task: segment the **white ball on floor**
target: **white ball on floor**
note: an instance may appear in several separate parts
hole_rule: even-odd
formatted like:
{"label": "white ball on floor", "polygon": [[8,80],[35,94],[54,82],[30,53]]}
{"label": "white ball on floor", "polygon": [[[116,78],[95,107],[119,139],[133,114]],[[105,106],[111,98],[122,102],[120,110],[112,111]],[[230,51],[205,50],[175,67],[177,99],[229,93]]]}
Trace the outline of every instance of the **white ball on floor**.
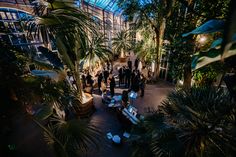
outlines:
{"label": "white ball on floor", "polygon": [[115,143],[120,144],[121,142],[121,137],[120,139],[119,135],[115,135],[114,137],[113,135],[112,141]]}

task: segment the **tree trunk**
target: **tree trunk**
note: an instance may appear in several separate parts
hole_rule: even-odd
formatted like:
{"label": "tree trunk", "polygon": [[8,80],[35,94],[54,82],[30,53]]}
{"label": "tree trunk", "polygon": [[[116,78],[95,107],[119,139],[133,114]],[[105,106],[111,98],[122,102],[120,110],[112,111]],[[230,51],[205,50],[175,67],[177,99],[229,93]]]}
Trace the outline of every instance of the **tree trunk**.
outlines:
{"label": "tree trunk", "polygon": [[188,88],[187,89],[191,87],[192,72],[191,69],[191,62],[187,64],[186,64],[184,68],[184,83],[183,84],[184,88]]}
{"label": "tree trunk", "polygon": [[120,58],[124,58],[124,51],[122,47],[121,51]]}
{"label": "tree trunk", "polygon": [[155,35],[156,49],[155,47],[156,55],[156,61],[154,73],[154,78],[157,80],[159,77],[159,68],[160,64],[159,59],[159,54],[158,56],[159,52],[159,31],[156,27],[155,29]]}
{"label": "tree trunk", "polygon": [[160,27],[159,28],[155,28],[156,40],[156,63],[154,75],[154,78],[156,78],[156,81],[159,77],[160,71],[160,63],[161,55],[162,51],[163,41],[166,25],[166,19],[164,18],[162,18]]}

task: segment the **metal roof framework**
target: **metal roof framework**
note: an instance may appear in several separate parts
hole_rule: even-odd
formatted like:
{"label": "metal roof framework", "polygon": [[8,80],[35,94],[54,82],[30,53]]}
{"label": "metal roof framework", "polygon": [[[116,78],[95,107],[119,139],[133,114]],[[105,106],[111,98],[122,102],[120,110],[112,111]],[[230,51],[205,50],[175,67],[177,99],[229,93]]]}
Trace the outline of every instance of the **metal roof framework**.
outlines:
{"label": "metal roof framework", "polygon": [[114,13],[115,14],[121,14],[122,10],[121,7],[120,9],[117,3],[117,0],[84,0],[84,1],[92,6],[95,6],[102,9],[103,10]]}
{"label": "metal roof framework", "polygon": [[[123,11],[118,5],[117,2],[119,0],[82,0],[85,2],[94,7],[96,6],[96,7],[100,8],[105,11],[112,12],[113,14],[117,14],[121,15]],[[149,4],[147,3],[152,3],[152,0],[138,0],[138,2],[142,5]]]}

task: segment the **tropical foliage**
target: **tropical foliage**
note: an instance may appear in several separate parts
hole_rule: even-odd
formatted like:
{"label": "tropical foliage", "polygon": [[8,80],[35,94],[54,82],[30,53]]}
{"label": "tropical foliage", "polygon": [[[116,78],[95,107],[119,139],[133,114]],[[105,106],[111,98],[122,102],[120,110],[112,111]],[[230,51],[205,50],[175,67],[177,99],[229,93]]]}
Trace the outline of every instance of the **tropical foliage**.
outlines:
{"label": "tropical foliage", "polygon": [[[89,119],[85,120],[78,119],[79,104],[77,100],[80,96],[79,65],[80,59],[87,55],[85,50],[90,46],[88,43],[89,39],[88,34],[92,32],[93,23],[88,14],[73,6],[75,1],[66,1],[54,0],[52,1],[37,1],[33,2],[35,14],[27,23],[28,37],[34,36],[40,38],[44,41],[44,47],[37,47],[43,54],[30,53],[24,52],[6,43],[1,44],[1,58],[0,62],[1,66],[1,84],[5,84],[2,89],[10,93],[10,97],[13,97],[14,101],[23,106],[22,108],[34,117],[36,123],[42,128],[45,133],[45,138],[52,147],[57,156],[83,156],[89,146],[96,146],[98,138],[99,131],[91,124]],[[77,91],[70,89],[69,82],[66,80],[65,65],[71,70],[76,81]],[[102,54],[99,54],[97,50],[104,51],[104,56],[107,55],[105,47],[102,43],[103,37],[96,40],[100,42],[95,49],[95,53],[99,58],[103,58]],[[49,46],[53,39],[58,49],[59,53],[52,52]],[[36,69],[29,68],[33,63],[36,67]],[[49,126],[42,125],[49,120]],[[5,86],[6,82],[10,82],[9,87]],[[6,69],[9,69],[9,75]],[[59,115],[58,111],[63,113]]]}
{"label": "tropical foliage", "polygon": [[87,49],[87,50],[82,58],[83,65],[84,64],[85,64],[90,68],[98,61],[104,62],[110,59],[111,59],[112,55],[112,51],[109,49],[107,45],[108,41],[105,37],[98,33],[99,34],[93,34],[88,42],[89,42]]}
{"label": "tropical foliage", "polygon": [[113,48],[116,53],[119,53],[122,58],[124,57],[126,51],[127,52],[131,47],[130,32],[127,30],[123,30],[119,32],[115,35],[117,36],[113,38],[112,41]]}
{"label": "tropical foliage", "polygon": [[[77,107],[70,103],[74,98],[73,94],[66,81],[61,80],[57,82],[47,77],[32,76],[28,68],[28,64],[33,63],[37,64],[26,56],[28,54],[15,47],[6,44],[2,44],[0,49],[1,53],[1,57],[0,61],[1,67],[1,91],[4,91],[7,98],[4,98],[4,100],[8,98],[8,102],[3,101],[3,108],[9,106],[14,106],[17,104],[25,110],[34,117],[35,121],[45,132],[45,138],[48,143],[53,146],[54,151],[56,151],[58,156],[74,156],[74,154],[81,154],[85,153],[89,146],[95,146],[96,149],[100,133],[98,130],[89,120],[90,119],[84,120],[77,119],[76,115]],[[59,117],[52,111],[56,104],[61,111],[67,111],[65,116]],[[43,126],[41,123],[49,120],[50,122],[48,126]]]}
{"label": "tropical foliage", "polygon": [[135,45],[134,50],[135,54],[142,60],[149,64],[154,61],[155,61],[156,56],[155,49],[155,44],[153,40],[154,36],[152,33],[152,30],[147,26],[146,28],[138,29],[137,32],[142,35],[142,40],[137,42]]}
{"label": "tropical foliage", "polygon": [[82,156],[87,152],[90,147],[93,147],[98,149],[98,144],[100,139],[100,133],[95,126],[88,121],[84,120],[73,119],[69,120],[66,121],[56,116],[54,116],[50,118],[50,122],[47,127],[46,127],[41,124],[36,120],[34,121],[43,129],[44,133],[45,140],[50,147],[54,149],[57,156],[60,157]]}
{"label": "tropical foliage", "polygon": [[153,34],[155,34],[155,36],[153,39],[155,44],[156,60],[155,58],[157,65],[156,63],[155,74],[157,78],[159,75],[160,58],[162,51],[163,40],[165,31],[166,23],[166,19],[171,15],[172,11],[172,7],[175,3],[175,0],[160,0],[144,1],[140,1],[132,0],[128,1],[120,0],[119,3],[122,9],[123,9],[123,13],[130,22],[134,22],[137,26],[137,27],[141,27],[145,28],[146,27],[150,27],[152,30]]}
{"label": "tropical foliage", "polygon": [[[207,1],[201,0],[203,1],[190,1],[186,2],[182,1],[178,1],[174,6],[175,8],[172,15],[167,21],[166,35],[166,39],[170,41],[169,50],[170,48],[170,65],[171,73],[174,79],[180,79],[184,80],[184,87],[191,87],[191,80],[193,75],[191,70],[192,56],[196,53],[208,50],[211,45],[210,41],[214,41],[215,38],[219,37],[219,33],[215,35],[211,34],[207,36],[199,35],[192,35],[197,33],[200,29],[192,30],[206,21],[210,19],[214,19],[208,23],[216,23],[220,21],[215,19],[221,19],[226,18],[226,14],[228,9],[229,4],[229,0],[223,1]],[[209,31],[207,27],[201,27],[202,31]],[[206,41],[202,41],[203,37],[207,38]],[[186,32],[190,32],[187,35]],[[211,5],[216,4],[218,5]]]}
{"label": "tropical foliage", "polygon": [[[235,103],[231,101],[231,97],[227,92],[213,88],[201,87],[194,87],[190,89],[183,89],[172,92],[162,103],[162,105],[159,111],[148,117],[143,121],[142,127],[136,128],[138,130],[143,132],[143,134],[139,134],[137,143],[143,145],[135,152],[145,151],[145,149],[152,152],[152,156],[189,156],[193,157],[198,156],[202,157],[215,156],[234,156],[235,148],[234,144],[236,139],[235,134]],[[141,142],[145,141],[145,143]]]}
{"label": "tropical foliage", "polygon": [[72,1],[67,1],[54,0],[49,2],[45,1],[41,1],[33,3],[34,5],[34,11],[36,16],[33,16],[31,20],[27,24],[29,32],[29,36],[35,34],[36,37],[41,35],[43,40],[46,48],[51,39],[55,39],[56,45],[58,49],[60,56],[59,56],[62,60],[65,65],[71,70],[76,82],[75,81],[78,92],[79,97],[81,92],[80,90],[79,73],[79,67],[80,59],[85,56],[88,43],[88,34],[94,32],[92,31],[96,29],[92,29],[94,25],[89,15],[77,7],[74,6],[76,2]]}

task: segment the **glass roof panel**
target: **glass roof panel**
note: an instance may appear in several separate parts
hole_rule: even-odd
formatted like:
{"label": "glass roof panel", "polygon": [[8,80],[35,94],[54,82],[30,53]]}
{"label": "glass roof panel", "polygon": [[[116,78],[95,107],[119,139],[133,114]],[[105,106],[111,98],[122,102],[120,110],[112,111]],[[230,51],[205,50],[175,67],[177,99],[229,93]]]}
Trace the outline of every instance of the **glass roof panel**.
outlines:
{"label": "glass roof panel", "polygon": [[95,6],[110,12],[117,13],[121,12],[121,9],[119,8],[117,3],[116,0],[83,0],[93,6],[94,4]]}
{"label": "glass roof panel", "polygon": [[[92,6],[94,6],[95,4],[95,6],[110,12],[112,12],[116,14],[120,14],[122,11],[122,9],[118,6],[117,1],[118,0],[84,0],[84,1]],[[152,2],[152,0],[138,0],[141,5],[144,5]]]}

